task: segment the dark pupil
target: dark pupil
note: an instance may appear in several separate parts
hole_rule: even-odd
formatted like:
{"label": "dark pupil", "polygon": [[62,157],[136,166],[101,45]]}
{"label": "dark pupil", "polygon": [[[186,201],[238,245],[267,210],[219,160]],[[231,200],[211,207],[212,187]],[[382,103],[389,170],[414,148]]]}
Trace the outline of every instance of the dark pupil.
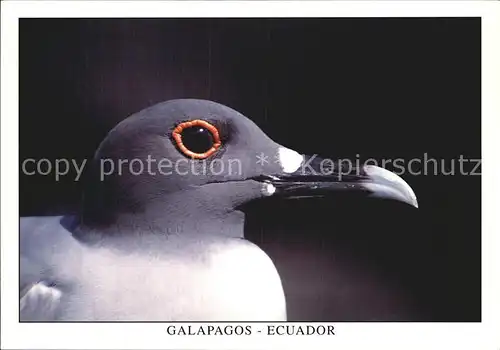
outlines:
{"label": "dark pupil", "polygon": [[182,142],[187,149],[193,152],[198,153],[204,153],[211,149],[214,143],[213,136],[211,132],[205,128],[197,126],[186,128],[181,132]]}

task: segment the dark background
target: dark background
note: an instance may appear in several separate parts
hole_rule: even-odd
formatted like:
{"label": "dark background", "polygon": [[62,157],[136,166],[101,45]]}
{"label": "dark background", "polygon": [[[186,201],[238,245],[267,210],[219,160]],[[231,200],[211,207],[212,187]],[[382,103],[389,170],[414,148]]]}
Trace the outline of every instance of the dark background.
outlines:
{"label": "dark background", "polygon": [[[104,136],[118,122],[134,112],[161,101],[176,98],[202,98],[224,103],[251,118],[276,141],[302,153],[339,157],[423,159],[424,154],[444,161],[449,172],[452,159],[481,157],[480,62],[480,18],[434,18],[396,19],[178,19],[174,20],[20,19],[20,159],[90,158]],[[419,211],[397,203],[342,196],[325,201],[280,202],[271,200],[248,208],[247,237],[262,246],[275,262],[284,283],[290,320],[384,320],[481,321],[481,225],[480,176],[402,175],[413,188],[419,200]],[[63,214],[77,210],[82,184],[74,181],[74,172],[56,182],[53,176],[20,176],[20,212],[22,216]]]}

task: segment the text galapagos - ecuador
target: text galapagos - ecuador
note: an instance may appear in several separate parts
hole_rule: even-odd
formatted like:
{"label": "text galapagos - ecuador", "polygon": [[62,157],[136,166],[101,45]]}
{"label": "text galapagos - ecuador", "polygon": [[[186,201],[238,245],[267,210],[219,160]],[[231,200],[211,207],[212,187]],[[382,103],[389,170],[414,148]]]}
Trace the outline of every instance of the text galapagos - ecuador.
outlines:
{"label": "text galapagos - ecuador", "polygon": [[330,325],[252,325],[228,325],[224,326],[210,325],[199,325],[195,326],[191,325],[172,325],[167,327],[167,333],[170,335],[251,335],[256,333],[268,335],[335,335],[334,330],[334,326]]}

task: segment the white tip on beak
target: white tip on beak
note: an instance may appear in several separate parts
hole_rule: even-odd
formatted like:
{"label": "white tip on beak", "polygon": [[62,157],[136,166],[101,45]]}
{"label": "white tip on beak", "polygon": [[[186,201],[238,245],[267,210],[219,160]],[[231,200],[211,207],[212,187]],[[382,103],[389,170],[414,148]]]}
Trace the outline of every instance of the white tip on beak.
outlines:
{"label": "white tip on beak", "polygon": [[374,183],[363,184],[365,187],[378,193],[382,196],[383,193],[390,192],[397,196],[402,196],[408,199],[409,203],[418,208],[418,202],[415,194],[411,187],[400,177],[386,169],[370,165],[364,166],[364,170],[374,181]]}

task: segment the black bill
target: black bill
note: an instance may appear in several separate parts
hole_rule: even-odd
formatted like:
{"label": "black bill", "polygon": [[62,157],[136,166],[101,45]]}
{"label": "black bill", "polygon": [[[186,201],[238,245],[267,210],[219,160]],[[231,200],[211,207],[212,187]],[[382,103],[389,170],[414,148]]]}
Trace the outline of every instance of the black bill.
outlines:
{"label": "black bill", "polygon": [[341,166],[317,157],[305,157],[302,164],[295,172],[288,173],[258,176],[255,180],[271,184],[276,188],[274,195],[290,198],[317,197],[327,196],[335,191],[353,191],[365,193],[369,197],[383,198],[402,202],[418,208],[417,199],[411,187],[399,176],[383,168],[371,165],[365,165],[358,167],[352,166],[345,163]]}

